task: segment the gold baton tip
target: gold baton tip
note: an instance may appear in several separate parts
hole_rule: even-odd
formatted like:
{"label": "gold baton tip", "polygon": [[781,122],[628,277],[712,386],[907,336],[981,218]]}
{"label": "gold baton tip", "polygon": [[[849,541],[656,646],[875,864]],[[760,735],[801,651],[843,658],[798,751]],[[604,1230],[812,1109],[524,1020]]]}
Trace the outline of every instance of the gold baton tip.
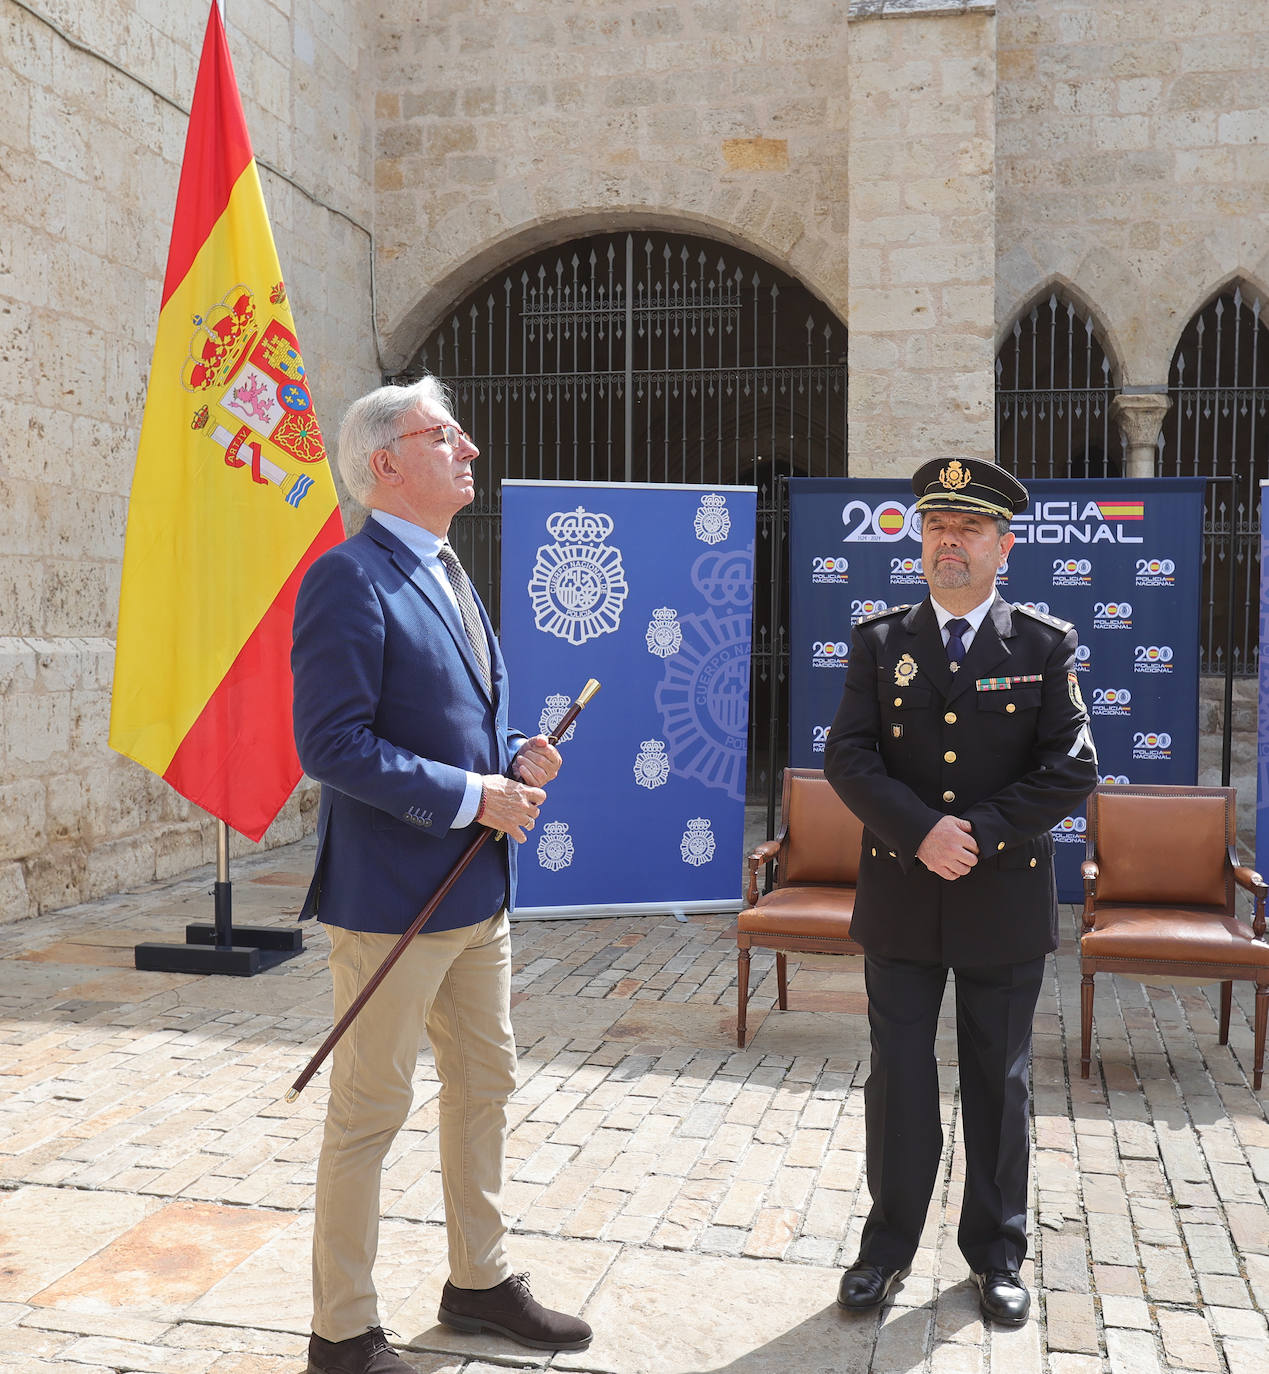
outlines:
{"label": "gold baton tip", "polygon": [[577,704],[582,707],[586,706],[596,693],[600,690],[601,685],[596,679],[589,679],[577,698]]}
{"label": "gold baton tip", "polygon": [[299,1089],[292,1087],[287,1093],[285,1099],[286,1103],[292,1103],[298,1099],[299,1093]]}

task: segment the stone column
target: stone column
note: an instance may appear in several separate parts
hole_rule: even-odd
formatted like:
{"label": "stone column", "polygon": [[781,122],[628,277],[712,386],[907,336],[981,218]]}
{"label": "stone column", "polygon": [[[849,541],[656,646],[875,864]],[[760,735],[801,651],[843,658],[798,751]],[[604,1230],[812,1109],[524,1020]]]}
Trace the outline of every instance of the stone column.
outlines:
{"label": "stone column", "polygon": [[1128,447],[1128,465],[1124,476],[1132,478],[1150,478],[1155,476],[1157,444],[1163,421],[1172,404],[1170,396],[1160,393],[1125,392],[1118,395],[1111,402],[1110,417],[1119,427]]}
{"label": "stone column", "polygon": [[994,446],[995,128],[995,12],[988,0],[853,0],[849,12],[847,79],[851,141],[848,171],[849,462],[851,475],[908,475],[919,461],[937,456],[992,456]]}

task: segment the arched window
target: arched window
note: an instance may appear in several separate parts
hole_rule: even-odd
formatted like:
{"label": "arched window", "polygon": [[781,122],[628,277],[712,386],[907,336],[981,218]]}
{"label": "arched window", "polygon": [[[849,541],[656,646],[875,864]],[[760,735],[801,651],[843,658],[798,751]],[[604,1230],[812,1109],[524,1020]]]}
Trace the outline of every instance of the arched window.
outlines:
{"label": "arched window", "polygon": [[1082,477],[1116,477],[1123,474],[1123,441],[1109,417],[1110,402],[1118,390],[1111,364],[1091,313],[1081,316],[1075,305],[1055,292],[1018,316],[996,358],[996,461],[1021,478]]}
{"label": "arched window", "polygon": [[1269,478],[1269,347],[1259,294],[1237,286],[1219,293],[1191,318],[1180,338],[1169,372],[1170,408],[1159,439],[1157,475],[1226,478],[1210,484],[1205,509],[1202,602],[1202,671],[1222,674],[1230,654],[1236,675],[1253,675],[1258,668],[1260,481]]}

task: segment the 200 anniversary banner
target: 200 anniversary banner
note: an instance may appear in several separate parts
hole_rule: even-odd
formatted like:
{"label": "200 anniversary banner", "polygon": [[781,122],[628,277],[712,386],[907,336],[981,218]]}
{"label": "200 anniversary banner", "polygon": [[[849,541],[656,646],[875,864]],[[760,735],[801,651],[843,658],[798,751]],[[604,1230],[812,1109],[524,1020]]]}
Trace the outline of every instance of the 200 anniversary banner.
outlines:
{"label": "200 anniversary banner", "polygon": [[507,481],[503,483],[501,642],[511,681],[510,719],[522,730],[550,732],[587,678],[598,678],[603,688],[583,716],[538,825],[519,855],[517,915],[531,917],[739,910],[741,893],[756,500],[754,488]]}
{"label": "200 anniversary banner", "polygon": [[[1079,635],[1080,689],[1090,712],[1103,782],[1194,783],[1197,772],[1197,718],[1203,481],[1183,479],[1029,481],[1030,505],[1011,525],[1017,539],[998,584],[1003,596],[1073,623]],[[921,601],[928,592],[921,565],[920,523],[909,482],[896,480],[794,479],[790,481],[791,696],[789,761],[792,766],[822,767],[825,741],[841,695],[853,623],[867,614]],[[1083,809],[1054,826],[1059,896],[1064,901],[1082,901],[1079,864],[1085,854]]]}

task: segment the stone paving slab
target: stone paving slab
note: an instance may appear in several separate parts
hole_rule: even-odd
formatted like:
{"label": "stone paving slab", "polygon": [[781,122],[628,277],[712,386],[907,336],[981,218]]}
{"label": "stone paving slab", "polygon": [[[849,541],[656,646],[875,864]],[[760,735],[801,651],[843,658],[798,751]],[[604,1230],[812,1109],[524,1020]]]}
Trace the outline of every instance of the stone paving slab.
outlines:
{"label": "stone paving slab", "polygon": [[[516,1231],[511,1254],[545,1300],[584,1312],[598,1332],[590,1351],[541,1357],[488,1337],[458,1337],[435,1323],[447,1266],[438,1174],[436,1080],[429,1053],[420,1058],[413,1111],[386,1162],[380,1270],[383,1316],[415,1368],[428,1374],[477,1374],[513,1367],[637,1374],[894,1371],[1075,1374],[1096,1370],[1264,1370],[1269,1337],[1269,1094],[1249,1090],[1252,997],[1237,987],[1230,1046],[1216,1045],[1216,989],[1098,978],[1094,1075],[1078,1078],[1078,964],[1070,939],[1052,963],[1037,1015],[1034,1063],[1034,1319],[1019,1332],[985,1330],[955,1237],[962,1164],[951,1001],[940,1020],[939,1049],[945,1146],[939,1185],[912,1273],[883,1314],[850,1319],[833,1302],[840,1268],[853,1259],[865,1206],[862,1097],[869,1043],[860,961],[812,955],[790,961],[790,1011],[774,1009],[774,957],[754,953],[748,1046],[736,1048],[734,921],[723,915],[524,923],[514,926],[514,1014],[522,1068],[512,1108],[506,1205]],[[301,955],[251,980],[136,972],[129,957],[138,940],[182,940],[185,921],[209,919],[209,871],[176,882],[0,929],[0,1370],[241,1374],[302,1370],[308,1322],[313,1183],[325,1098],[324,1072],[293,1105],[283,1095],[330,1025],[325,934],[309,927]],[[312,841],[235,864],[235,922],[290,925],[311,863]]]}

